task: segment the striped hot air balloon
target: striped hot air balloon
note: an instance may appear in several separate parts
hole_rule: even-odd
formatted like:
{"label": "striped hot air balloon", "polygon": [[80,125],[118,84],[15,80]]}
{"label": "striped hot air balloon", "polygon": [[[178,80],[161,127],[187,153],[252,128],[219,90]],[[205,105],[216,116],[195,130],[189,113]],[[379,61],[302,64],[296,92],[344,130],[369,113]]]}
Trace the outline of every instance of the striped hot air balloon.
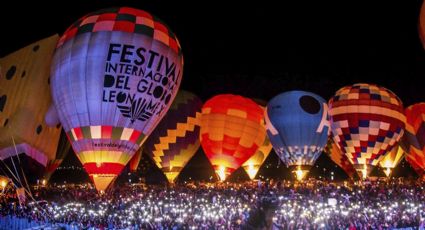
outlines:
{"label": "striped hot air balloon", "polygon": [[165,114],[172,102],[178,90],[182,76],[183,58],[177,38],[166,25],[157,18],[144,11],[127,7],[105,9],[88,14],[70,26],[59,40],[53,59],[51,86],[54,102],[61,122],[70,140],[74,150],[98,190],[105,190],[123,169]]}
{"label": "striped hot air balloon", "polygon": [[331,99],[329,103],[331,119],[331,127],[334,141],[348,158],[358,172],[365,178],[384,156],[387,152],[391,150],[401,138],[404,132],[405,115],[403,113],[403,106],[401,101],[394,93],[387,89],[376,85],[368,84],[356,84],[341,88]]}
{"label": "striped hot air balloon", "polygon": [[405,111],[406,119],[406,133],[403,139],[404,145],[401,147],[405,147],[406,155],[406,159],[421,177],[425,170],[425,103],[418,103],[408,107]]}
{"label": "striped hot air balloon", "polygon": [[250,99],[235,95],[227,94],[222,94],[209,99],[204,105],[202,109],[201,128],[200,135],[201,145],[207,157],[212,165],[220,180],[225,180],[227,176],[237,169],[257,151],[260,146],[264,143],[265,135],[263,122],[264,118],[263,110],[260,106]]}
{"label": "striped hot air balloon", "polygon": [[344,170],[344,171],[350,178],[354,178],[357,172],[356,171],[345,154],[343,153],[335,143],[332,138],[329,138],[326,146],[324,150],[324,151],[331,159],[331,160]]}
{"label": "striped hot air balloon", "polygon": [[149,137],[144,146],[145,152],[153,159],[156,164],[164,173],[170,183],[173,183],[176,178],[187,163],[197,151],[200,145],[199,137],[201,117],[202,101],[195,95],[186,91],[180,90],[167,113]]}
{"label": "striped hot air balloon", "polygon": [[302,180],[307,174],[321,153],[327,142],[329,131],[329,120],[327,103],[324,99],[314,93],[302,91],[290,91],[278,95],[269,101],[266,111],[266,120],[267,134],[272,144],[274,149],[284,163],[289,167],[291,167],[298,180]]}

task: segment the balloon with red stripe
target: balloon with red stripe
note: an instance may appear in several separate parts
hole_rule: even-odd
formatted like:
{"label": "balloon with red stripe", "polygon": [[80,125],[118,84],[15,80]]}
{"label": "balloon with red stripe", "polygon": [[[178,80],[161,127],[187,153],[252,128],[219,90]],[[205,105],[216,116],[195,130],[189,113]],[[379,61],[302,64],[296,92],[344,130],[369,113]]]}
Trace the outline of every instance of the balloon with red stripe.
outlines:
{"label": "balloon with red stripe", "polygon": [[403,144],[402,146],[406,152],[406,159],[409,163],[420,176],[424,175],[425,167],[425,103],[418,103],[408,107],[405,111],[406,119],[406,133],[403,139]]}
{"label": "balloon with red stripe", "polygon": [[159,19],[147,12],[129,7],[119,7],[100,10],[86,15],[70,26],[59,40],[51,66],[51,86],[54,102],[61,122],[79,159],[99,190],[105,190],[112,181],[117,177],[164,115],[173,101],[179,87],[182,76],[183,58],[178,40],[172,31]]}
{"label": "balloon with red stripe", "polygon": [[348,158],[355,168],[363,178],[367,177],[375,166],[376,166],[386,153],[392,150],[404,133],[405,121],[406,118],[403,112],[403,105],[401,100],[391,91],[383,87],[371,84],[366,84],[361,83],[340,88],[329,102],[330,113],[331,117],[331,128],[334,140],[338,145],[341,150]]}
{"label": "balloon with red stripe", "polygon": [[254,154],[263,143],[266,135],[264,124],[264,110],[252,100],[241,96],[228,94],[222,94],[209,99],[202,108],[202,113],[200,135],[201,145],[207,157],[211,163],[220,180],[224,180]]}

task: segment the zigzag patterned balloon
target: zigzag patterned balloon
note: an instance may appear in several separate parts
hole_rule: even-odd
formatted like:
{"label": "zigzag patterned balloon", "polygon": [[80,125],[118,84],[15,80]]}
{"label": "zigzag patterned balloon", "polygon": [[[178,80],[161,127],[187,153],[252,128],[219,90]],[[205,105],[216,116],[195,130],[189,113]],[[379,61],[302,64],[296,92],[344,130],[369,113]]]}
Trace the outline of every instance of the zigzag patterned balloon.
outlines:
{"label": "zigzag patterned balloon", "polygon": [[196,95],[186,91],[180,90],[167,113],[152,133],[143,146],[145,152],[153,159],[156,164],[165,174],[170,183],[172,183],[199,148],[200,144],[199,138],[202,102]]}

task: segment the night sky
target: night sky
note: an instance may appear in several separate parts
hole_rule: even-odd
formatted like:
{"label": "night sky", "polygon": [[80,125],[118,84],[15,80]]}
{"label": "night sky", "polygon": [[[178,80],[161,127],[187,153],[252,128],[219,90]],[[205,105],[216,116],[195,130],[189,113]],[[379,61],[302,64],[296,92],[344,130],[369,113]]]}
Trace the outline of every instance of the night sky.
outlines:
{"label": "night sky", "polygon": [[[102,8],[116,6],[129,6],[145,10],[157,16],[167,23],[180,40],[185,60],[183,79],[181,88],[195,93],[205,101],[216,94],[231,93],[253,98],[268,100],[282,92],[295,89],[315,92],[327,100],[342,86],[360,82],[375,83],[390,89],[400,97],[406,106],[425,100],[424,86],[425,66],[425,51],[422,47],[418,36],[417,25],[421,0],[373,1],[342,1],[330,2],[316,1],[312,3],[300,1],[281,2],[268,5],[262,1],[243,2],[231,4],[218,1],[146,1],[85,1],[58,2],[55,4],[42,3],[38,1],[26,2],[2,3],[2,9],[9,12],[1,14],[2,44],[0,51],[0,57],[24,46],[55,33],[62,34],[68,26],[83,15]],[[209,167],[201,149],[182,174],[192,175],[196,171]],[[280,174],[277,157],[271,154],[266,163],[276,170],[270,173],[264,166],[261,171],[268,175]],[[321,167],[333,167],[327,158],[321,157],[318,162]],[[65,165],[71,165],[74,160],[68,159]]]}

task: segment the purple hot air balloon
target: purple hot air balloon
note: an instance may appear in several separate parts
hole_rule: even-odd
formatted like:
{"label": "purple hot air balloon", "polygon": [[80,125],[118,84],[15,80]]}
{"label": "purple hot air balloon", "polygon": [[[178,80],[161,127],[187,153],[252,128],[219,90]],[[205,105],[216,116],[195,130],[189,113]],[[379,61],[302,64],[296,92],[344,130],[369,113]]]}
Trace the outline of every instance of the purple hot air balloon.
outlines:
{"label": "purple hot air balloon", "polygon": [[70,26],[59,41],[53,58],[51,87],[54,101],[59,117],[77,155],[95,184],[98,190],[104,190],[122,170],[167,111],[173,100],[179,87],[182,75],[183,59],[180,47],[176,37],[166,25],[157,18],[144,11],[127,7],[119,7],[100,10],[85,16]]}

